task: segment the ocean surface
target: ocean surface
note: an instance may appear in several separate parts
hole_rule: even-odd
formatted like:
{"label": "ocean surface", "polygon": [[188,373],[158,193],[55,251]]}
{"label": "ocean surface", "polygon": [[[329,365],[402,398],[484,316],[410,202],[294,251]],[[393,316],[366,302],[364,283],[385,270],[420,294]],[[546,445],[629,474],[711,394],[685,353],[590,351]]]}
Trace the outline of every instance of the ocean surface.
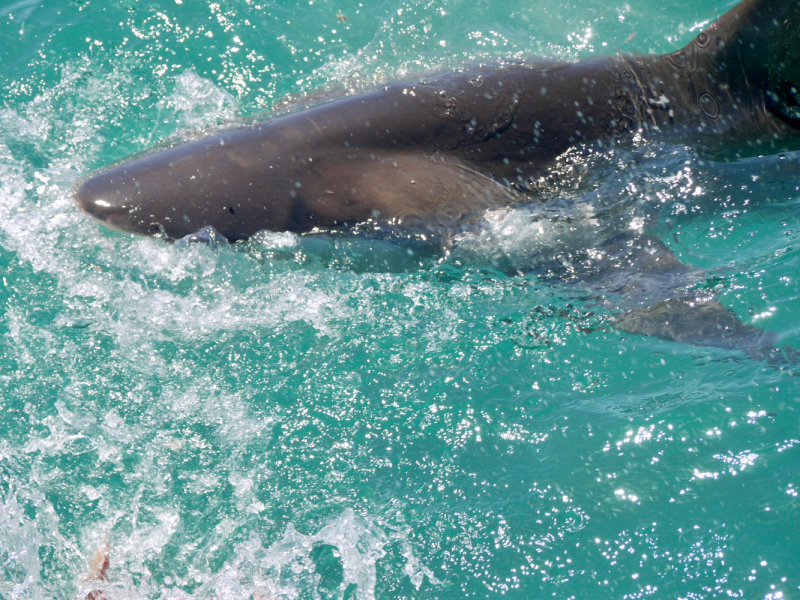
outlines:
{"label": "ocean surface", "polygon": [[[800,367],[753,361],[740,351],[697,347],[618,332],[595,300],[542,274],[549,263],[564,263],[599,243],[597,231],[643,228],[662,239],[681,260],[703,270],[697,293],[713,293],[743,321],[777,333],[780,346],[800,347],[800,154],[765,156],[724,163],[702,159],[686,148],[648,142],[554,174],[553,213],[534,206],[488,216],[482,230],[463,235],[451,254],[394,240],[266,234],[243,245],[172,243],[113,232],[81,213],[70,200],[75,181],[92,170],[163,142],[193,136],[206,127],[285,110],[293,103],[493,61],[542,55],[567,59],[620,52],[659,53],[679,48],[734,3],[727,1],[554,0],[218,0],[0,0],[0,599],[81,599],[98,586],[84,583],[94,551],[107,543],[111,562],[104,588],[109,599],[407,599],[496,598],[623,599],[800,598]],[[616,224],[605,226],[600,208],[615,207]]]}

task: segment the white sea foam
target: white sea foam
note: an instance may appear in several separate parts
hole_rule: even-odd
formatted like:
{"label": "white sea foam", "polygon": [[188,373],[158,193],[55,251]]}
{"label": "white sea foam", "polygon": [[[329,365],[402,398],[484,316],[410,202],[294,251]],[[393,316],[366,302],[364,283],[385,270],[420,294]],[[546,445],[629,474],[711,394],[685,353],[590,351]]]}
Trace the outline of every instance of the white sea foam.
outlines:
{"label": "white sea foam", "polygon": [[[23,174],[23,168],[12,158],[9,148],[0,140],[0,227],[11,219],[25,200],[25,188],[26,184]],[[2,228],[7,229],[8,225]]]}
{"label": "white sea foam", "polygon": [[420,564],[404,534],[394,531],[387,533],[378,521],[371,517],[357,515],[352,508],[347,508],[338,516],[330,520],[315,534],[301,534],[292,523],[288,524],[281,539],[265,549],[256,535],[236,546],[236,556],[221,572],[209,578],[198,593],[197,597],[212,595],[222,598],[244,598],[259,597],[265,599],[319,597],[320,576],[316,574],[317,566],[312,555],[316,548],[327,546],[334,548],[333,556],[340,562],[342,575],[337,592],[342,595],[351,585],[355,587],[357,600],[374,600],[377,580],[376,563],[387,554],[388,547],[397,544],[405,561],[403,573],[418,590],[426,577],[435,585],[439,583],[429,569]]}
{"label": "white sea foam", "polygon": [[[420,563],[404,533],[370,516],[359,515],[351,508],[346,508],[342,513],[332,518],[314,534],[303,534],[290,522],[280,539],[265,548],[255,532],[247,541],[234,545],[234,556],[216,573],[191,567],[189,577],[202,585],[192,593],[183,590],[184,581],[167,579],[166,585],[159,585],[163,599],[198,600],[202,598],[278,600],[282,599],[319,598],[323,586],[335,585],[337,589],[325,589],[341,597],[349,590],[359,600],[376,600],[377,563],[386,556],[390,548],[404,561],[397,577],[406,577],[418,591],[426,579],[434,586],[442,585],[429,569]],[[156,511],[154,522],[145,526],[134,527],[133,533],[117,536],[112,540],[111,553],[115,565],[109,582],[82,584],[81,594],[99,588],[111,593],[113,598],[137,599],[151,595],[156,584],[147,566],[148,561],[156,559],[181,525],[179,517],[174,511]],[[319,550],[326,550],[329,558],[339,564],[338,574],[326,581],[319,575]],[[84,543],[89,547],[99,546],[107,541],[102,527],[93,529],[84,536]],[[215,529],[215,534],[223,538],[232,534],[237,524],[224,518]],[[18,563],[26,573],[39,573],[41,566]],[[26,530],[20,531],[19,540],[37,537]],[[124,517],[121,512],[104,525],[108,527]]]}
{"label": "white sea foam", "polygon": [[454,258],[482,262],[488,262],[512,269],[527,270],[558,258],[566,259],[572,253],[583,251],[602,241],[600,224],[592,206],[587,203],[578,203],[566,209],[536,206],[524,208],[492,210],[486,213],[483,228],[477,233],[464,233],[458,237]]}
{"label": "white sea foam", "polygon": [[[48,555],[53,559],[63,561],[69,556],[74,556],[75,546],[59,534],[59,519],[53,506],[37,486],[33,486],[29,483],[38,479],[39,473],[35,471],[28,474],[26,481],[19,481],[15,475],[3,476],[3,485],[0,489],[0,597],[24,600],[44,600],[58,596],[58,582],[50,580],[44,575],[45,567],[42,557]],[[0,458],[2,467],[16,466],[18,458],[15,452],[0,442]]]}
{"label": "white sea foam", "polygon": [[[99,149],[101,141],[79,133],[96,129],[104,115],[82,110],[70,116],[60,114],[57,107],[63,96],[100,96],[91,102],[112,101],[117,93],[112,82],[103,83],[91,77],[79,78],[80,69],[66,66],[59,84],[21,108],[3,111],[3,138],[13,140],[24,136],[42,145],[54,134],[49,128],[58,115],[71,121],[70,145],[77,151],[64,154],[69,158],[48,168],[34,168],[23,159],[14,158],[8,145],[0,140],[0,244],[37,272],[52,276],[67,296],[77,300],[73,314],[59,313],[58,324],[62,327],[89,320],[94,330],[110,333],[119,341],[120,348],[139,355],[157,339],[174,335],[191,339],[249,327],[279,327],[287,322],[306,321],[321,333],[333,335],[332,321],[347,314],[336,292],[319,285],[314,275],[290,272],[269,283],[252,276],[252,284],[233,285],[240,263],[244,262],[243,272],[253,268],[238,250],[222,248],[218,252],[200,244],[169,245],[153,239],[115,236],[81,213],[72,202],[72,185],[87,160]],[[176,79],[176,90],[168,101],[188,125],[232,116],[235,109],[232,99],[208,81],[187,70]],[[26,336],[38,335],[20,321],[12,333],[20,360],[25,360]],[[294,236],[277,234],[268,241],[272,247],[288,248],[297,242]],[[191,289],[179,294],[173,286],[186,282]]]}
{"label": "white sea foam", "polygon": [[308,321],[320,334],[335,335],[335,326],[330,322],[345,317],[348,313],[336,293],[314,289],[314,277],[301,273],[288,273],[278,277],[270,283],[254,285],[242,291],[226,287],[207,297],[197,294],[181,295],[168,290],[151,290],[136,282],[120,283],[121,290],[111,296],[117,307],[94,317],[105,322],[107,329],[113,332],[122,346],[132,346],[165,336],[173,338],[198,339],[223,333],[259,328],[276,328],[295,321]]}
{"label": "white sea foam", "polygon": [[39,557],[39,548],[41,544],[41,536],[35,524],[25,514],[22,507],[12,493],[5,498],[0,497],[0,558],[0,598],[42,598],[47,597],[40,588],[42,568]]}
{"label": "white sea foam", "polygon": [[178,116],[178,121],[182,126],[192,128],[201,128],[226,120],[231,120],[236,116],[237,104],[233,96],[209,80],[199,76],[191,69],[187,69],[176,77],[174,92],[164,100],[159,103],[159,107],[173,109]]}
{"label": "white sea foam", "polygon": [[289,232],[273,232],[266,230],[254,234],[251,239],[251,243],[254,243],[266,249],[284,250],[296,248],[299,244],[299,238],[296,234]]}

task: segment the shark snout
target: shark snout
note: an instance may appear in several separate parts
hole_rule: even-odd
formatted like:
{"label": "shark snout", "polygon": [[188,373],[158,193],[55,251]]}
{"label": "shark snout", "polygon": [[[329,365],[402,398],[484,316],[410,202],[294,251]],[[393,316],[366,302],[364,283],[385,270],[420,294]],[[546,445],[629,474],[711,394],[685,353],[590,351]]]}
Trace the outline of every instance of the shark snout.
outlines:
{"label": "shark snout", "polygon": [[124,232],[172,238],[177,238],[192,232],[184,227],[176,229],[171,215],[161,214],[156,210],[159,204],[156,190],[164,187],[162,182],[150,182],[138,174],[132,177],[123,164],[92,176],[76,185],[74,199],[79,208],[94,218],[113,228]]}
{"label": "shark snout", "polygon": [[77,184],[74,193],[74,199],[79,208],[91,216],[118,229],[132,231],[135,221],[132,217],[132,203],[126,186],[119,181],[115,182],[114,177],[104,173],[99,173]]}

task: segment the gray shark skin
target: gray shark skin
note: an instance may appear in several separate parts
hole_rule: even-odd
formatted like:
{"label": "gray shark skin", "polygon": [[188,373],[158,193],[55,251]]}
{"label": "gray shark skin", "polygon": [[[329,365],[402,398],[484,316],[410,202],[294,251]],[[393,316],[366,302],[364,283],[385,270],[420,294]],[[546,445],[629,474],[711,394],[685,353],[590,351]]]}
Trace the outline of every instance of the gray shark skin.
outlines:
{"label": "gray shark skin", "polygon": [[[555,164],[556,159],[572,148],[601,149],[638,138],[665,140],[689,145],[708,155],[730,157],[775,153],[800,147],[800,0],[743,0],[679,51],[664,55],[599,57],[570,64],[545,60],[501,63],[411,83],[399,83],[258,123],[223,131],[202,139],[135,157],[89,176],[76,188],[75,201],[88,214],[122,231],[179,239],[210,226],[230,241],[243,240],[262,230],[281,231],[343,230],[375,218],[402,228],[449,233],[488,210],[536,200],[533,182]],[[760,330],[743,325],[713,300],[699,304],[676,295],[627,312],[617,322],[622,330],[701,345],[759,348],[750,355],[762,358],[773,346]],[[690,336],[662,324],[689,309],[707,316],[724,335]],[[603,280],[596,272],[585,281]],[[628,270],[642,268],[635,259]]]}
{"label": "gray shark skin", "polygon": [[799,0],[744,0],[680,51],[661,56],[608,56],[570,64],[544,61],[508,64],[442,76],[425,83],[395,83],[377,91],[351,97],[129,160],[91,176],[78,187],[75,200],[83,210],[121,230],[178,239],[209,225],[230,241],[242,240],[261,230],[305,232],[315,228],[345,227],[375,217],[429,228],[448,227],[487,208],[520,202],[527,182],[544,172],[567,149],[581,145],[604,146],[630,139],[636,133],[646,138],[672,139],[711,151],[734,148],[737,153],[768,153],[800,147],[800,116],[797,112],[800,80]]}

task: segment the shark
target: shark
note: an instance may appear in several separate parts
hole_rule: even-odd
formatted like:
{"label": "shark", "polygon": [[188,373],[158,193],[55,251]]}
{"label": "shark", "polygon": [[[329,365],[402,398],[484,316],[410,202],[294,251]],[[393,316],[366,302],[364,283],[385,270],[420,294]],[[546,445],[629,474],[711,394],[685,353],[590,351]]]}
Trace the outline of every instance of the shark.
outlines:
{"label": "shark", "polygon": [[[75,201],[84,212],[118,230],[176,240],[208,230],[234,243],[264,231],[304,234],[363,231],[363,224],[372,223],[437,237],[448,245],[465,226],[473,225],[490,211],[545,202],[537,182],[558,176],[557,166],[569,152],[600,153],[644,139],[685,145],[710,157],[728,160],[800,149],[800,0],[745,0],[730,9],[683,48],[661,55],[606,55],[570,62],[541,58],[499,62],[387,85],[260,121],[246,123],[129,158],[91,174],[76,185]],[[618,330],[679,342],[742,351],[751,357],[774,362],[797,361],[796,351],[776,348],[777,336],[742,322],[710,293],[692,293],[691,286],[704,274],[680,261],[656,235],[626,232],[604,241],[593,259],[562,275],[563,280],[598,296],[617,295],[636,299],[622,304],[613,321]]]}

